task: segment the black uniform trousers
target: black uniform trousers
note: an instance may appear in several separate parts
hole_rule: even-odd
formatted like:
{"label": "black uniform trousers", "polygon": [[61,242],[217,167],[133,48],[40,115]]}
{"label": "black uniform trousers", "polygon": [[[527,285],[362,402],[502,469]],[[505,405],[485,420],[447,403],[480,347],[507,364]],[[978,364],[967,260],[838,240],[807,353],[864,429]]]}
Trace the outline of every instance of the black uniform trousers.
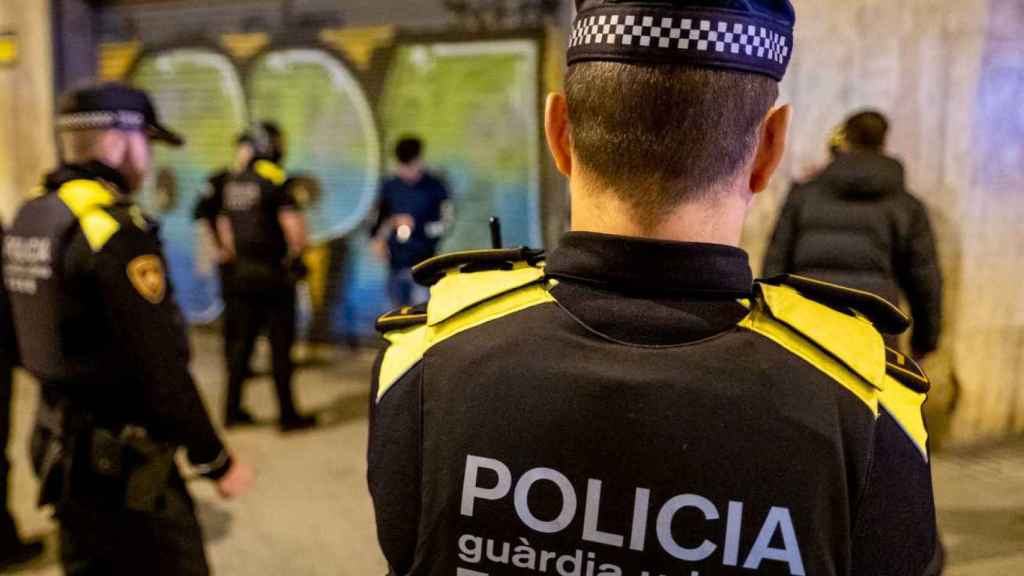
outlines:
{"label": "black uniform trousers", "polygon": [[236,286],[231,280],[234,268],[229,264],[224,264],[219,267],[221,295],[224,306],[222,317],[223,323],[223,337],[225,357],[230,353],[232,343],[237,337],[236,335],[237,329],[235,321],[237,306],[234,302],[237,297]]}
{"label": "black uniform trousers", "polygon": [[13,384],[13,365],[9,358],[0,358],[0,451],[0,506],[0,557],[20,543],[14,520],[9,511],[7,504],[9,493],[9,483],[10,463],[7,456],[7,447],[10,436],[12,392]]}
{"label": "black uniform trousers", "polygon": [[76,479],[70,499],[60,507],[58,514],[61,543],[61,562],[66,576],[207,576],[210,572],[205,556],[201,529],[195,514],[194,503],[178,470],[174,466],[166,489],[155,511],[144,512],[127,509],[117,499],[117,492],[104,490],[103,485],[90,485]]}
{"label": "black uniform trousers", "polygon": [[241,412],[243,386],[250,373],[249,366],[257,338],[264,329],[268,330],[272,353],[273,376],[282,422],[294,421],[298,416],[294,402],[291,382],[293,370],[292,351],[296,335],[296,299],[294,286],[288,284],[270,289],[248,292],[239,290],[229,299],[227,317],[231,325],[228,350],[228,364],[229,380],[226,418],[230,419]]}

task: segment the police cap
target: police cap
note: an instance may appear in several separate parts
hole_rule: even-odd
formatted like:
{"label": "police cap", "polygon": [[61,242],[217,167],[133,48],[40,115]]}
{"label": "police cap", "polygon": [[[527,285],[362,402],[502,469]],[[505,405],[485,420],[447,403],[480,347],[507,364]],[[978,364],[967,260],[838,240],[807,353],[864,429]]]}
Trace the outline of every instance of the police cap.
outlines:
{"label": "police cap", "polygon": [[179,147],[185,143],[183,138],[160,123],[156,110],[150,98],[146,92],[118,83],[104,83],[68,92],[60,101],[57,127],[59,131],[65,131],[115,129],[128,131],[143,130],[150,139]]}
{"label": "police cap", "polygon": [[789,0],[576,0],[577,14],[570,39],[568,53],[568,64],[590,61],[606,61],[641,64],[674,63],[759,73],[781,81],[792,57],[795,12]]}

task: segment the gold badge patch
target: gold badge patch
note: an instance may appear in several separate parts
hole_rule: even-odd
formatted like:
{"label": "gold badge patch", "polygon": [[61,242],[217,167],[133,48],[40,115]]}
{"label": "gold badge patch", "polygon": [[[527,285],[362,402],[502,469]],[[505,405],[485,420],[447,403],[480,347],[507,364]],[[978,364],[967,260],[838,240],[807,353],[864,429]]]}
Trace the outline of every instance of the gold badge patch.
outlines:
{"label": "gold badge patch", "polygon": [[166,291],[166,281],[163,263],[159,257],[154,255],[147,255],[135,258],[128,264],[127,274],[133,286],[145,299],[154,304],[160,304],[164,299]]}

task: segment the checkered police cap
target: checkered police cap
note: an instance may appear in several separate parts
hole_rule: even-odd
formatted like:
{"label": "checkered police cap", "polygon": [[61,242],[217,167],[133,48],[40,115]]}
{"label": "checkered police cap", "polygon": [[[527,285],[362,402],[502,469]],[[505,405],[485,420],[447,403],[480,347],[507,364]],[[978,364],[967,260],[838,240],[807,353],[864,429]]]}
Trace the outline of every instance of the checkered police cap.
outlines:
{"label": "checkered police cap", "polygon": [[630,63],[674,63],[759,73],[781,81],[792,56],[795,13],[789,0],[576,0],[577,14],[569,42],[568,64],[590,61],[608,61]]}
{"label": "checkered police cap", "polygon": [[56,121],[58,132],[115,129],[129,131],[143,131],[152,140],[169,144],[173,146],[181,146],[184,142],[183,138],[163,125],[160,121],[152,101],[146,92],[118,83],[111,82],[85,87],[69,92],[60,98],[59,111]]}

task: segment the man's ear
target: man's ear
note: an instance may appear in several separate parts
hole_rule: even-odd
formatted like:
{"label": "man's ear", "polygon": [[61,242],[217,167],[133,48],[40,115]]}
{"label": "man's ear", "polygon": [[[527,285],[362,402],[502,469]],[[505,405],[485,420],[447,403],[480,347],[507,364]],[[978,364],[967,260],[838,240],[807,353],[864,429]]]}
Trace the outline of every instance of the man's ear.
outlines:
{"label": "man's ear", "polygon": [[772,109],[766,116],[759,132],[759,137],[749,184],[751,192],[756,193],[764,191],[767,187],[772,177],[780,164],[785,151],[789,124],[791,115],[791,106],[783,105]]}
{"label": "man's ear", "polygon": [[547,97],[545,115],[545,130],[548,146],[556,167],[564,176],[570,176],[572,169],[572,155],[570,141],[570,127],[566,100],[563,93],[552,93]]}

